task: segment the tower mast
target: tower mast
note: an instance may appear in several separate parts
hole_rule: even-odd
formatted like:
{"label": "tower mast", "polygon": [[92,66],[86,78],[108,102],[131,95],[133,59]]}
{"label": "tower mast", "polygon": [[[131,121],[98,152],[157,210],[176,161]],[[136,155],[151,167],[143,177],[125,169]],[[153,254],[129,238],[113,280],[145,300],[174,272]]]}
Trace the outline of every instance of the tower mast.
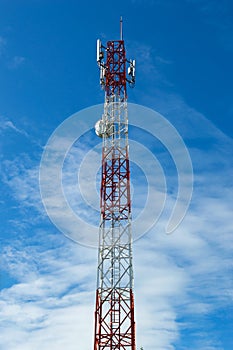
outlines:
{"label": "tower mast", "polygon": [[101,41],[97,39],[97,60],[100,70],[100,83],[105,92],[104,112],[101,119],[95,125],[97,135],[102,137],[102,172],[100,198],[100,208],[101,214],[99,230],[99,243],[97,277],[95,320],[94,350],[136,350],[135,337],[134,303],[133,286],[132,249],[131,214],[130,183],[129,151],[128,134],[127,95],[126,84],[133,86],[135,82],[135,60],[127,61],[123,37],[122,18],[120,24],[120,40],[108,41],[106,47],[102,45]]}

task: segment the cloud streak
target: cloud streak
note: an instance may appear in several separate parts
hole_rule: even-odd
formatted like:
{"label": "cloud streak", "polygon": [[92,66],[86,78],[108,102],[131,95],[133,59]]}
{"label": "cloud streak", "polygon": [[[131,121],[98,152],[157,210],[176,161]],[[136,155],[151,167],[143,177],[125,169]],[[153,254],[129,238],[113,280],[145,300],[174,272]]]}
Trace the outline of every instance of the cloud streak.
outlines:
{"label": "cloud streak", "polygon": [[[3,338],[1,337],[0,344],[3,349],[37,349],[45,343],[48,349],[62,349],[65,343],[69,349],[75,349],[77,334],[82,334],[78,343],[85,348],[88,338],[91,342],[93,309],[94,301],[95,271],[93,267],[93,257],[97,254],[91,250],[86,250],[84,255],[81,247],[73,245],[67,240],[58,237],[54,247],[55,239],[51,236],[52,241],[47,241],[46,245],[30,245],[26,246],[21,242],[15,242],[9,247],[5,249],[1,258],[7,268],[19,282],[10,288],[1,290],[1,304],[0,321],[4,328]],[[48,250],[48,242],[52,249]],[[85,322],[82,321],[85,314]]]}

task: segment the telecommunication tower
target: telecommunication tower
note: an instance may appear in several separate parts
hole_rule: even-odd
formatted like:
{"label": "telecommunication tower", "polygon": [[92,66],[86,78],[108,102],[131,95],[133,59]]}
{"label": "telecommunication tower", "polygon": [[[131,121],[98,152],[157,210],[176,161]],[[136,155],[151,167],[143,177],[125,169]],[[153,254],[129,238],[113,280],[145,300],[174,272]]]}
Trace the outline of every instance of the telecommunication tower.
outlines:
{"label": "telecommunication tower", "polygon": [[101,214],[99,230],[99,242],[96,298],[95,321],[94,350],[136,350],[135,339],[135,329],[133,283],[132,254],[131,209],[128,131],[127,98],[127,92],[126,87],[127,83],[133,88],[135,81],[135,60],[127,60],[124,43],[121,18],[120,25],[120,40],[108,41],[106,47],[97,39],[97,60],[100,71],[100,83],[105,92],[104,112],[101,119],[95,125],[96,134],[102,138],[102,172],[100,196],[100,206]]}

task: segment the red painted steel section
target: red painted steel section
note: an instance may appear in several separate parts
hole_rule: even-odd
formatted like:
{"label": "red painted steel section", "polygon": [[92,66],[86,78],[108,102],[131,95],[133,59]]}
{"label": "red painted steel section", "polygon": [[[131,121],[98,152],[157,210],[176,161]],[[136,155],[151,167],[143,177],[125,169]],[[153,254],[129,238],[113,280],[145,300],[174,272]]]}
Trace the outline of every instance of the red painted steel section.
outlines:
{"label": "red painted steel section", "polygon": [[101,211],[104,220],[124,220],[128,219],[131,211],[130,191],[129,178],[130,174],[129,167],[129,160],[126,153],[125,158],[123,155],[119,155],[115,158],[108,159],[106,155],[103,153],[102,168],[101,197]]}
{"label": "red painted steel section", "polygon": [[[133,293],[130,288],[128,295],[128,298],[123,297],[119,291],[113,289],[110,290],[108,295],[105,299],[101,300],[101,291],[97,290],[96,299],[95,325],[96,329],[95,335],[94,350],[115,350],[119,349],[124,350],[136,350],[135,339],[134,303]],[[104,304],[109,303],[110,307],[104,310]]]}
{"label": "red painted steel section", "polygon": [[126,97],[126,57],[125,53],[124,40],[118,41],[107,41],[107,50],[106,73],[106,91],[108,97],[114,95],[122,97]]}

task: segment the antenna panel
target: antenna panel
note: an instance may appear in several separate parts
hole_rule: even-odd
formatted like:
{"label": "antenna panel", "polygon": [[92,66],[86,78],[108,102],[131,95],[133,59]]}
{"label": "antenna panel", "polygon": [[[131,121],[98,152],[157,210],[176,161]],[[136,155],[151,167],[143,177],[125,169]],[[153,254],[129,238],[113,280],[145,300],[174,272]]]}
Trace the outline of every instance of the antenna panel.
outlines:
{"label": "antenna panel", "polygon": [[100,62],[103,57],[102,49],[102,45],[100,39],[98,39],[97,42],[97,62]]}
{"label": "antenna panel", "polygon": [[132,62],[132,77],[135,78],[136,68],[136,62],[134,59]]}

